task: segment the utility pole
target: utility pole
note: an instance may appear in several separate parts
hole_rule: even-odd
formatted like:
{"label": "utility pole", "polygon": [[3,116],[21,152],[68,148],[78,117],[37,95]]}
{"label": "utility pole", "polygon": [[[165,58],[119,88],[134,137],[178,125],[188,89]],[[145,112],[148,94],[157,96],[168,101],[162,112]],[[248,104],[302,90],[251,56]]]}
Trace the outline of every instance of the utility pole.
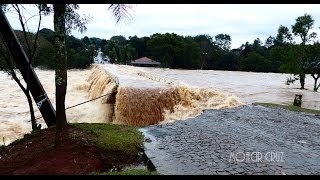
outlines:
{"label": "utility pole", "polygon": [[6,17],[2,9],[0,7],[0,34],[4,41],[10,51],[11,56],[16,64],[23,77],[24,80],[27,84],[27,78],[29,75],[29,83],[30,91],[35,102],[36,102],[37,106],[41,113],[47,126],[49,127],[56,124],[55,120],[56,114],[54,109],[46,93],[35,72],[32,66],[33,65],[29,65],[29,60],[20,43],[17,38]]}

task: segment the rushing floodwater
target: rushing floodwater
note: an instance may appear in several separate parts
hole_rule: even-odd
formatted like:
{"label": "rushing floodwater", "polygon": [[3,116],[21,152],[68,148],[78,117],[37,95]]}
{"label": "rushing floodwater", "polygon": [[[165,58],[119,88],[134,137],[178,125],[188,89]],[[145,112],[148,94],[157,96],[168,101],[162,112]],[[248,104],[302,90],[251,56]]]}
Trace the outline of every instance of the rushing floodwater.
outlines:
{"label": "rushing floodwater", "polygon": [[[31,131],[31,127],[28,103],[25,96],[14,80],[13,80],[5,73],[0,71],[0,139],[0,144],[3,144],[3,136],[5,144],[7,144],[18,138],[24,137],[22,135]],[[68,84],[66,100],[66,107],[68,107],[82,102],[88,100],[86,88],[87,84],[86,80],[92,71],[89,70],[68,70]],[[80,106],[67,110],[67,117],[70,122],[105,122],[103,118],[100,114],[100,107],[95,104],[97,102],[90,102]],[[49,98],[55,109],[55,98],[54,75],[54,71],[36,69],[35,71],[37,74]],[[36,117],[42,116],[35,104],[34,106]],[[47,127],[42,119],[37,120],[42,124],[42,127]]]}
{"label": "rushing floodwater", "polygon": [[313,92],[313,78],[309,75],[306,76],[306,84],[305,86],[306,90],[300,90],[300,85],[297,80],[294,84],[289,86],[285,84],[286,78],[290,76],[288,74],[274,73],[256,73],[250,72],[228,71],[220,71],[208,70],[204,71],[196,70],[173,70],[158,68],[142,68],[143,70],[185,83],[191,86],[200,87],[205,87],[223,91],[223,92],[232,94],[239,97],[241,101],[247,104],[255,102],[268,102],[286,104],[292,104],[296,93],[303,95],[302,107],[313,109],[320,109],[320,92]]}
{"label": "rushing floodwater", "polygon": [[[167,89],[171,85],[193,88],[203,88],[209,91],[217,90],[216,97],[219,97],[218,101],[226,104],[226,100],[233,96],[222,96],[220,92],[229,95],[234,95],[238,97],[240,101],[246,104],[254,102],[269,102],[285,104],[292,104],[295,94],[303,94],[302,106],[307,108],[320,109],[320,93],[312,91],[313,83],[313,79],[308,75],[306,79],[306,86],[307,90],[300,90],[298,81],[297,83],[289,86],[285,85],[285,81],[288,76],[287,74],[267,73],[259,73],[227,71],[195,70],[173,70],[158,68],[140,68],[129,66],[116,66],[111,64],[102,66],[107,72],[117,77],[124,87],[129,88],[158,88]],[[0,72],[0,144],[3,144],[3,140],[7,144],[18,138],[23,137],[23,134],[30,132],[31,128],[29,110],[26,98],[15,82],[3,72]],[[68,85],[66,101],[66,107],[74,105],[90,99],[88,91],[90,85],[88,81],[93,70],[68,70]],[[103,122],[109,122],[106,118],[106,106],[102,106],[100,101],[93,101],[77,107],[67,110],[68,121],[73,122],[90,122],[94,123]],[[54,71],[43,70],[35,69],[38,76],[52,103],[55,104],[54,89]],[[45,127],[44,121],[40,118],[39,122]],[[212,101],[209,107],[204,103],[199,104],[212,108]],[[198,114],[201,109],[198,108],[196,113],[192,115]],[[167,113],[164,118],[172,117]],[[36,111],[36,117],[40,115],[39,111]],[[195,92],[188,90],[190,95]],[[176,113],[173,119],[179,117]],[[191,109],[185,109],[185,113]],[[34,104],[36,110],[38,109]],[[179,108],[174,109],[179,110]]]}

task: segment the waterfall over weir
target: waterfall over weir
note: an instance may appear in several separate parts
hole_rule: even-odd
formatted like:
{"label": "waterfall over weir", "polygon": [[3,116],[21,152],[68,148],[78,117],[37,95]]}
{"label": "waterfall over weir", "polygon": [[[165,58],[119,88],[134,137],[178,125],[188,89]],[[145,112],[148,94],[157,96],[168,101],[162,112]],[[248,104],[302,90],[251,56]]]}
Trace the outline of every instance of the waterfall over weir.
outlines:
{"label": "waterfall over weir", "polygon": [[[127,66],[123,65],[104,64],[94,66],[90,69],[80,70],[68,70],[68,82],[66,100],[66,108],[82,103],[99,96],[108,94],[102,98],[79,105],[66,111],[68,122],[105,123],[110,122],[120,124],[142,125],[171,122],[197,116],[205,109],[231,108],[243,104],[250,104],[254,102],[263,102],[283,104],[292,104],[295,94],[303,94],[302,107],[320,110],[320,93],[312,91],[314,81],[310,75],[306,75],[306,90],[299,89],[299,83],[288,86],[284,83],[289,74],[273,73],[261,73],[230,71],[206,70],[191,70]],[[30,114],[26,97],[16,83],[5,72],[0,71],[0,145],[9,143],[20,138],[31,131]],[[54,71],[36,69],[35,70],[50,100],[55,108],[55,96]],[[42,116],[34,103],[36,117]],[[41,118],[37,121],[45,128],[45,122]]]}
{"label": "waterfall over weir", "polygon": [[[77,106],[66,111],[68,122],[105,123],[111,122],[116,124],[145,125],[170,122],[171,121],[180,120],[199,115],[204,109],[215,108],[234,107],[240,104],[236,97],[226,95],[211,88],[195,88],[176,80],[159,75],[163,73],[151,73],[137,67],[120,65],[106,64],[102,65],[94,65],[91,69],[81,70],[68,70],[68,82],[66,100],[66,107],[70,107],[78,104],[82,105]],[[0,72],[0,76],[1,82],[0,87],[0,145],[4,144],[8,144],[15,140],[23,137],[25,133],[30,133],[31,129],[30,116],[28,104],[25,96],[21,90],[13,80],[4,72]],[[55,96],[54,71],[35,69],[36,72],[50,100],[55,108]],[[34,103],[35,117],[42,117]],[[36,120],[45,128],[47,128],[42,118]],[[82,104],[82,103],[103,95],[107,95],[99,99]]]}
{"label": "waterfall over weir", "polygon": [[88,80],[90,85],[88,90],[90,98],[94,98],[106,94],[111,95],[104,97],[100,100],[101,104],[109,113],[105,113],[106,122],[112,122],[117,124],[140,125],[148,125],[186,119],[200,115],[204,109],[209,109],[228,108],[235,107],[242,104],[237,97],[227,95],[222,92],[212,89],[188,87],[187,85],[173,80],[146,72],[136,67],[121,65],[113,65],[109,64],[96,66],[92,69],[92,73]]}

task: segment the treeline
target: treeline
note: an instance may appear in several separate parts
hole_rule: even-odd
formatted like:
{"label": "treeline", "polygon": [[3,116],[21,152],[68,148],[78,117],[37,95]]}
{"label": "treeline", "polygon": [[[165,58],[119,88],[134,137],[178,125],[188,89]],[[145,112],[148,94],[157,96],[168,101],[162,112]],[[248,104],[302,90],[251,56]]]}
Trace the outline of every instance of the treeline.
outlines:
{"label": "treeline", "polygon": [[[160,62],[162,67],[172,68],[218,70],[244,71],[263,72],[278,72],[298,74],[310,72],[304,62],[314,61],[320,53],[320,46],[317,42],[306,44],[317,38],[315,32],[308,32],[313,28],[314,21],[310,15],[305,14],[296,19],[296,23],[289,28],[281,25],[278,28],[276,37],[268,37],[265,41],[257,38],[252,42],[247,42],[243,44],[238,48],[230,49],[232,38],[227,34],[219,34],[213,37],[207,34],[203,34],[195,36],[182,36],[174,33],[154,34],[149,37],[144,37],[130,36],[127,40],[123,35],[114,36],[107,40],[94,37],[90,38],[86,36],[81,39],[76,38],[68,35],[66,41],[68,61],[68,68],[85,68],[92,63],[98,49],[101,49],[104,54],[110,57],[112,63],[123,64],[129,64],[133,60],[145,56],[149,57]],[[52,30],[48,29],[42,29],[39,33],[38,46],[33,65],[51,69],[54,69],[54,34]],[[22,32],[16,31],[18,37],[27,52]],[[293,38],[296,37],[302,41],[301,43],[296,43]],[[34,39],[34,34],[30,34],[30,39]]]}
{"label": "treeline", "polygon": [[[95,45],[96,39],[92,37],[92,44],[86,44],[81,40],[72,36],[67,36],[66,40],[67,58],[67,64],[69,69],[78,68],[76,69],[87,68],[93,61],[93,59],[96,55],[96,47]],[[46,69],[55,69],[55,63],[54,58],[55,54],[54,39],[54,33],[52,30],[44,28],[39,31],[39,35],[37,41],[37,45],[34,57],[32,63],[34,67],[38,67]],[[33,43],[35,39],[35,34],[31,33],[26,33],[26,39],[23,32],[24,31],[15,30],[15,35],[16,33],[18,39],[26,53],[29,58],[29,53],[33,51]],[[0,69],[5,69],[6,64],[2,56],[0,56]],[[3,44],[1,44],[1,53],[5,53],[5,50]],[[27,41],[29,42],[30,48],[27,46]],[[1,39],[0,43],[4,43]]]}
{"label": "treeline", "polygon": [[[295,19],[295,23],[291,27],[279,26],[276,37],[269,36],[264,42],[257,37],[253,42],[247,42],[235,49],[230,49],[231,39],[230,35],[226,34],[219,34],[213,37],[207,34],[203,34],[195,36],[183,36],[172,33],[159,34],[159,33],[154,34],[149,37],[141,37],[133,36],[128,39],[122,36],[114,36],[105,42],[105,46],[101,47],[105,55],[108,55],[113,63],[128,64],[131,60],[145,56],[149,57],[160,62],[162,67],[172,68],[218,70],[241,71],[264,72],[278,72],[294,74],[296,76],[287,79],[287,84],[293,83],[294,81],[299,80],[301,85],[301,89],[304,89],[305,79],[306,74],[311,74],[314,80],[314,92],[320,88],[320,83],[316,83],[320,77],[320,45],[317,39],[317,34],[311,31],[314,25],[314,21],[311,15],[305,14]],[[300,41],[298,44],[294,39]]]}
{"label": "treeline", "polygon": [[164,34],[154,34],[149,37],[140,37],[134,36],[127,39],[123,36],[114,36],[102,46],[103,54],[110,56],[112,63],[127,64],[132,60],[145,56],[149,57],[160,62],[163,67],[174,68],[202,69],[225,70],[249,71],[258,72],[291,72],[290,67],[286,67],[301,59],[302,49],[306,50],[306,55],[313,56],[320,52],[318,43],[303,46],[302,44],[290,43],[286,42],[286,39],[281,39],[279,34],[277,38],[270,37],[263,42],[258,38],[251,43],[247,42],[236,49],[230,49],[231,41],[231,37],[226,34],[219,34],[213,38],[205,34],[192,37],[188,36],[184,37],[173,33],[168,33]]}

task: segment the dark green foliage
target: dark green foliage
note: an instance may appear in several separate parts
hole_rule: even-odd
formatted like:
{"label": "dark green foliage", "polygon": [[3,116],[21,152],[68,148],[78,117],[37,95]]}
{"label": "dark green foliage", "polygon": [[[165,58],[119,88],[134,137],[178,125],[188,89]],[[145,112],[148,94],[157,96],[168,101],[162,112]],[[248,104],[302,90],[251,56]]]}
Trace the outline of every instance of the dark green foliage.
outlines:
{"label": "dark green foliage", "polygon": [[[72,36],[67,36],[66,41],[67,52],[68,62],[67,60],[68,69],[77,68],[86,68],[92,63],[94,58],[96,54],[95,49],[96,51],[96,46],[92,44],[87,45],[79,39]],[[54,58],[55,54],[54,45],[54,31],[44,28],[39,31],[39,36],[37,41],[38,45],[33,62],[33,67],[39,67],[47,69],[54,69],[55,67]],[[15,32],[18,38],[26,53],[29,53],[22,31],[15,30]],[[4,69],[5,65],[4,61],[0,56],[0,69]],[[34,40],[35,35],[31,33],[27,34],[29,41]]]}
{"label": "dark green foliage", "polygon": [[4,10],[3,11],[3,12],[7,12],[8,8],[8,4],[0,4],[0,9]]}
{"label": "dark green foliage", "polygon": [[314,21],[311,15],[305,14],[304,15],[297,18],[296,17],[296,22],[293,26],[292,24],[292,31],[294,34],[295,35],[300,37],[302,41],[301,43],[302,47],[302,51],[300,51],[302,55],[302,57],[300,60],[298,69],[300,70],[299,76],[301,87],[301,89],[304,89],[305,79],[305,70],[302,66],[307,58],[308,55],[305,48],[306,43],[315,38],[316,38],[317,34],[314,32],[313,31],[310,35],[309,32],[309,30],[313,28]]}
{"label": "dark green foliage", "polygon": [[267,48],[270,48],[274,45],[276,40],[275,39],[274,37],[270,36],[269,36],[265,42],[265,45],[263,45]]}
{"label": "dark green foliage", "polygon": [[36,67],[40,67],[48,69],[54,69],[55,65],[54,60],[55,52],[53,44],[52,44],[47,40],[45,39],[40,35],[38,40],[40,45],[39,46],[39,52],[35,57],[33,65]]}
{"label": "dark green foliage", "polygon": [[280,25],[278,29],[278,33],[276,37],[274,42],[276,46],[277,45],[282,46],[288,45],[293,43],[293,38],[291,33],[289,29],[290,28],[288,28],[284,26]]}
{"label": "dark green foliage", "polygon": [[231,37],[227,34],[219,34],[215,36],[215,43],[214,41],[215,45],[216,45],[220,48],[224,50],[229,50],[231,45]]}
{"label": "dark green foliage", "polygon": [[91,44],[90,39],[86,36],[80,40],[86,45],[90,45]]}
{"label": "dark green foliage", "polygon": [[246,71],[263,72],[269,72],[267,71],[271,68],[270,65],[271,63],[264,57],[258,53],[256,52],[251,52],[247,55],[249,56],[245,58],[241,61],[241,69]]}
{"label": "dark green foliage", "polygon": [[214,50],[218,49],[216,48],[215,47],[211,36],[207,34],[202,34],[192,37],[188,37],[194,40],[192,41],[195,41],[200,49],[200,63],[201,69],[209,69],[214,66],[213,63],[213,61],[211,57],[213,57]]}
{"label": "dark green foliage", "polygon": [[294,34],[295,35],[300,37],[302,41],[303,46],[304,45],[312,39],[316,37],[317,34],[314,32],[310,34],[308,34],[310,29],[312,29],[314,24],[314,20],[311,15],[305,14],[304,15],[297,18],[296,17],[296,22],[293,26],[292,24],[292,31]]}
{"label": "dark green foliage", "polygon": [[238,50],[233,50],[225,54],[224,55],[222,61],[220,65],[221,69],[226,70],[232,71],[234,70],[238,70],[240,69],[239,65],[240,53]]}
{"label": "dark green foliage", "polygon": [[[123,64],[130,64],[131,61],[145,56],[160,62],[162,67],[176,68],[195,69],[233,70],[263,72],[278,72],[302,75],[311,71],[301,66],[320,53],[319,44],[309,45],[305,44],[315,37],[314,33],[309,32],[308,28],[312,27],[314,22],[311,16],[306,14],[297,18],[296,23],[292,27],[292,31],[287,27],[280,25],[277,31],[276,37],[269,36],[266,40],[255,39],[253,42],[246,42],[241,47],[234,49],[230,49],[231,37],[227,34],[221,33],[214,36],[207,34],[202,34],[194,36],[182,36],[172,33],[161,34],[157,33],[147,37],[130,36],[129,39],[121,35],[114,36],[109,39],[102,39],[95,37],[85,37],[80,40],[72,36],[67,36],[66,41],[68,61],[68,68],[86,68],[97,54],[96,50],[101,49],[104,54],[110,57],[112,63]],[[52,30],[43,28],[39,33],[39,45],[34,62],[34,66],[39,66],[50,69],[54,68],[53,57],[53,53],[54,34]],[[299,45],[293,41],[293,35],[298,36],[303,42]],[[22,45],[26,49],[25,43],[21,35],[17,33]],[[295,82],[294,78],[288,79],[288,82]],[[30,40],[34,38],[31,33]],[[299,81],[300,76],[296,76]]]}
{"label": "dark green foliage", "polygon": [[132,38],[130,35],[128,42],[135,50],[135,52],[133,54],[133,59],[137,59],[145,56],[148,56],[147,42],[151,39],[148,37],[142,37],[140,38],[136,36],[132,36]]}
{"label": "dark green foliage", "polygon": [[53,31],[50,29],[44,28],[39,31],[39,35],[40,35],[52,44],[54,44],[54,31]]}
{"label": "dark green foliage", "polygon": [[155,60],[160,62],[163,67],[176,68],[196,69],[200,68],[201,55],[201,51],[199,46],[189,38],[184,37],[173,33],[168,33],[164,34],[153,34],[147,44],[148,48],[150,51],[150,57]]}

